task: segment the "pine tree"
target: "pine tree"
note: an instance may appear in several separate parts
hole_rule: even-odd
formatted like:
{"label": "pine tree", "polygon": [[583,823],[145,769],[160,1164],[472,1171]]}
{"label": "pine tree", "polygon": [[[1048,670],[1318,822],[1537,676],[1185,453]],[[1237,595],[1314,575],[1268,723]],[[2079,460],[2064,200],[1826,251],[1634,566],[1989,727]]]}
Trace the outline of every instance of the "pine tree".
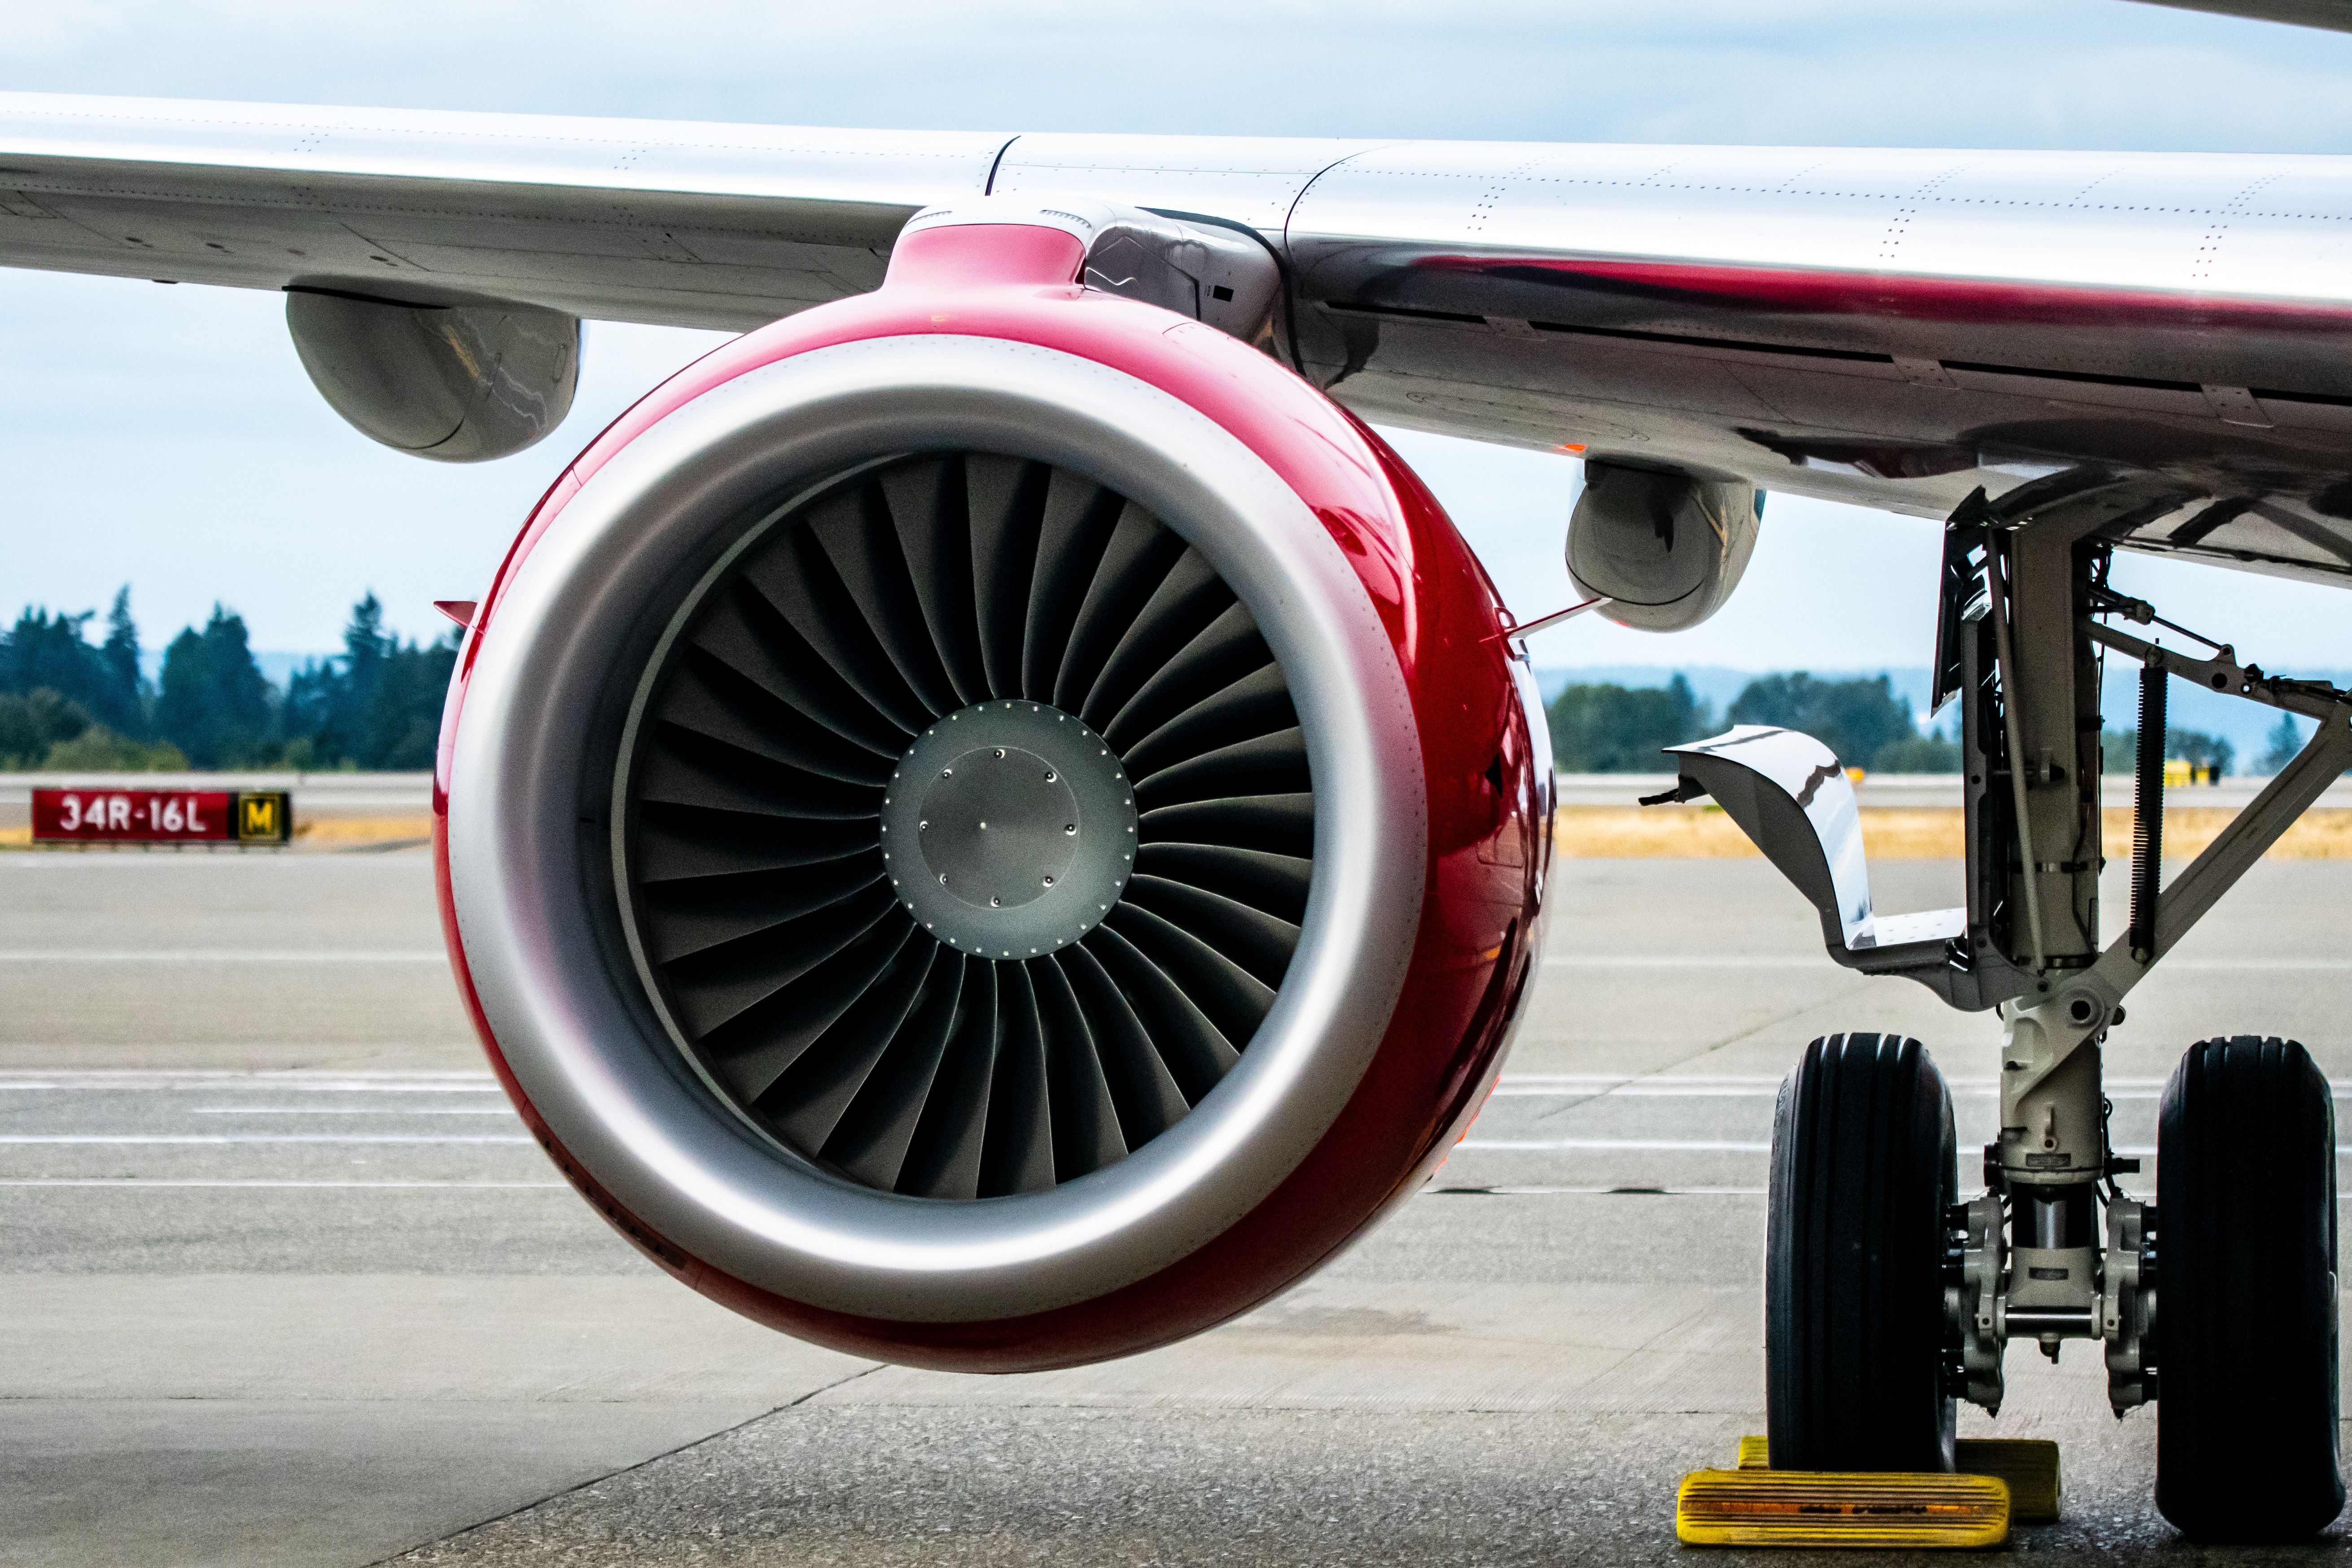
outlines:
{"label": "pine tree", "polygon": [[2302,749],[2304,742],[2302,731],[2294,715],[2283,712],[2266,737],[2267,750],[2257,766],[2260,773],[2273,776],[2284,770]]}
{"label": "pine tree", "polygon": [[143,739],[148,731],[146,690],[140,666],[140,646],[136,626],[130,610],[130,591],[127,584],[118,591],[108,617],[109,635],[99,652],[106,684],[99,700],[90,704],[98,719],[123,736]]}
{"label": "pine tree", "polygon": [[155,729],[162,738],[178,746],[196,767],[247,766],[276,760],[274,691],[253,659],[242,618],[217,604],[202,632],[184,628],[167,647],[155,711]]}

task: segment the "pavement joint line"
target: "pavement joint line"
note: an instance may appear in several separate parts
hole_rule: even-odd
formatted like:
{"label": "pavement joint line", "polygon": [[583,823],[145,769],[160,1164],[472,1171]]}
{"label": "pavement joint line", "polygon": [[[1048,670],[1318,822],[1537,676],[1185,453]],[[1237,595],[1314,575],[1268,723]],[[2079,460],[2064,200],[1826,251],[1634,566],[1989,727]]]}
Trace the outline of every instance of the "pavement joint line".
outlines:
{"label": "pavement joint line", "polygon": [[[1617,1087],[1513,1085],[1507,1079],[1493,1091],[1492,1098],[1576,1098],[1582,1100],[1603,1098],[1697,1098],[1762,1099],[1777,1097],[1778,1086],[1696,1085],[1686,1087],[1677,1084],[1650,1085],[1631,1083]],[[2106,1098],[2117,1101],[2156,1101],[2162,1096],[2157,1089],[2109,1089]],[[1996,1098],[1997,1086],[1947,1083],[1953,1095],[1972,1098]],[[2336,1100],[2352,1100],[2352,1088],[2333,1089]]]}
{"label": "pavement joint line", "polygon": [[[1754,1039],[1824,1004],[1819,1001],[1804,1003],[1750,1028],[1703,1047],[1681,1059],[1644,1073],[1632,1075],[1626,1081],[1671,1081],[1666,1075],[1689,1063],[1704,1060],[1718,1052]],[[1574,1100],[1572,1103],[1542,1112],[1543,1119],[1550,1120],[1600,1097],[1589,1095]],[[1862,983],[1866,977],[1856,973],[1853,984],[1844,988],[1843,994],[1858,994],[1864,988]],[[1841,969],[1840,973],[1853,973]]]}
{"label": "pavement joint line", "polygon": [[0,1146],[37,1145],[179,1145],[315,1144],[533,1145],[529,1136],[497,1134],[0,1134]]}
{"label": "pavement joint line", "polygon": [[317,1106],[291,1105],[255,1107],[187,1107],[188,1114],[410,1117],[446,1116],[487,1116],[514,1119],[518,1114],[509,1105],[484,1106],[397,1107],[385,1109],[364,1106]]}
{"label": "pavement joint line", "polygon": [[824,1393],[883,1369],[886,1363],[876,1362],[745,1419],[628,1465],[570,1487],[560,1488],[539,1498],[446,1534],[413,1543],[371,1563],[366,1568],[380,1568],[425,1547],[457,1539],[474,1531],[521,1515],[538,1508],[624,1477],[677,1455],[730,1436],[782,1412],[797,1407]]}
{"label": "pavement joint line", "polygon": [[[1508,1152],[1575,1151],[1594,1152],[1675,1152],[1769,1153],[1772,1148],[1769,1142],[1696,1140],[1584,1139],[1539,1140],[1465,1140],[1455,1146],[1464,1151]],[[2111,1152],[2126,1156],[2156,1156],[2158,1152],[2155,1145],[2115,1145]],[[2338,1159],[2352,1158],[2352,1147],[2342,1147],[2336,1152]]]}
{"label": "pavement joint line", "polygon": [[447,963],[448,954],[441,950],[328,950],[182,949],[166,950],[0,949],[0,963]]}
{"label": "pavement joint line", "polygon": [[1641,1196],[1717,1195],[1766,1195],[1769,1189],[1759,1186],[1677,1186],[1672,1187],[1621,1186],[1612,1187],[1550,1185],[1498,1184],[1434,1187],[1426,1189],[1424,1195],[1618,1195]]}
{"label": "pavement joint line", "polygon": [[[1545,967],[1685,970],[1733,969],[1818,970],[1824,973],[1845,973],[1822,952],[1802,955],[1702,954],[1552,954],[1542,959]],[[2319,957],[2248,958],[2168,959],[2161,967],[2167,971],[2210,973],[2251,972],[2352,972],[2352,959]]]}
{"label": "pavement joint line", "polygon": [[31,1070],[0,1070],[0,1092],[25,1090],[177,1090],[215,1089],[224,1085],[319,1093],[503,1093],[494,1079],[486,1073],[388,1073],[368,1077],[334,1069],[125,1069]]}
{"label": "pavement joint line", "polygon": [[1563,1140],[1463,1140],[1456,1147],[1465,1151],[1621,1151],[1713,1152],[1753,1153],[1770,1152],[1769,1142],[1711,1140],[1567,1139]]}
{"label": "pavement joint line", "polygon": [[359,1189],[572,1190],[565,1182],[481,1182],[453,1180],[382,1181],[317,1181],[252,1179],[77,1178],[0,1178],[0,1187],[21,1188],[177,1188]]}

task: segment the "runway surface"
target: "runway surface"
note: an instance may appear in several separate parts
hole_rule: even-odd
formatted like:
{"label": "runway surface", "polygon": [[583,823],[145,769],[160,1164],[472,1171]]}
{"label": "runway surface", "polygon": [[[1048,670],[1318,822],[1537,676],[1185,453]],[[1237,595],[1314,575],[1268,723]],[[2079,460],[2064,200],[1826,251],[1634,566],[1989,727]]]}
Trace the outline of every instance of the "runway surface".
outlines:
{"label": "runway surface", "polygon": [[[1956,1086],[1964,1151],[1991,1133],[1995,1025],[1949,1013],[1916,985],[1843,973],[1822,958],[1813,915],[1759,861],[1591,861],[1561,866],[1543,977],[1501,1089],[1426,1194],[1317,1279],[1243,1321],[1150,1356],[1070,1372],[989,1380],[887,1368],[803,1346],[735,1319],[656,1274],[560,1184],[483,1073],[440,960],[423,855],[304,857],[0,856],[0,1564],[1217,1563],[1636,1563],[1671,1554],[1674,1482],[1761,1428],[1761,1199],[1774,1086],[1808,1037],[1843,1028],[1900,1029],[1927,1039]],[[2107,1051],[2118,1144],[2152,1146],[2157,1090],[2183,1046],[2213,1032],[2290,1033],[2352,1088],[2352,864],[2306,862],[2263,867],[2132,1000]],[[2343,1555],[2344,1541],[2257,1555],[2184,1549],[2153,1513],[2154,1415],[2109,1415],[2096,1347],[2074,1345],[2055,1369],[2021,1347],[2000,1422],[1964,1413],[1964,1433],[2057,1436],[2066,1454],[2066,1520],[2016,1534],[2017,1550],[2129,1562],[2298,1561]],[[1958,868],[1922,861],[1876,868],[1883,908],[1951,902]]]}

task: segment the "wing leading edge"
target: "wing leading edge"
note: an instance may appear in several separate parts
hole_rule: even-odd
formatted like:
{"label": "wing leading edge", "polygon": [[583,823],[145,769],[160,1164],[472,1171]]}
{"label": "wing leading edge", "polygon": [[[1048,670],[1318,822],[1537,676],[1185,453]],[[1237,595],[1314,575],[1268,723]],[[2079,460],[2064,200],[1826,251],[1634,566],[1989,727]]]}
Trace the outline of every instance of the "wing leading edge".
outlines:
{"label": "wing leading edge", "polygon": [[425,302],[480,298],[512,300],[591,318],[741,331],[813,303],[876,287],[898,227],[925,204],[982,190],[1008,135],[785,129],[730,125],[0,94],[0,265],[258,288],[318,287]]}

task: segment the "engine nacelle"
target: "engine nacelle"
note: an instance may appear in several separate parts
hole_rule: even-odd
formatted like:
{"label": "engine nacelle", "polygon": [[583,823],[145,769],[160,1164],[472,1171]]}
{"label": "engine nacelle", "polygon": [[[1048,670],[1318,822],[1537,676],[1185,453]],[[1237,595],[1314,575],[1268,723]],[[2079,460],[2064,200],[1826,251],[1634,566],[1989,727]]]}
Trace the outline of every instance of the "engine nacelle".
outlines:
{"label": "engine nacelle", "polygon": [[1727,600],[1745,570],[1759,533],[1762,493],[1743,483],[1703,479],[1681,472],[1591,460],[1585,464],[1584,489],[1572,512],[1566,544],[1566,563],[1572,582],[1589,596],[1604,596],[1612,602],[1600,612],[1628,627],[1660,632],[1685,630],[1706,620]]}
{"label": "engine nacelle", "polygon": [[573,401],[579,370],[581,322],[569,315],[540,307],[503,302],[414,304],[316,288],[297,288],[287,291],[288,322],[299,356],[318,391],[345,420],[369,437],[409,455],[452,462],[483,461],[509,455],[535,444],[561,423]]}
{"label": "engine nacelle", "polygon": [[1375,435],[1287,371],[1213,326],[1081,284],[1097,215],[986,205],[909,225],[877,293],[810,310],[735,341],[657,389],[564,472],[512,547],[467,634],[441,739],[436,837],[448,946],[490,1058],[525,1121],[571,1181],[647,1255],[698,1290],[781,1330],[865,1356],[979,1372],[1069,1365],[1161,1345],[1244,1311],[1312,1271],[1422,1184],[1482,1103],[1531,973],[1549,841],[1548,767],[1491,585],[1430,494]]}

